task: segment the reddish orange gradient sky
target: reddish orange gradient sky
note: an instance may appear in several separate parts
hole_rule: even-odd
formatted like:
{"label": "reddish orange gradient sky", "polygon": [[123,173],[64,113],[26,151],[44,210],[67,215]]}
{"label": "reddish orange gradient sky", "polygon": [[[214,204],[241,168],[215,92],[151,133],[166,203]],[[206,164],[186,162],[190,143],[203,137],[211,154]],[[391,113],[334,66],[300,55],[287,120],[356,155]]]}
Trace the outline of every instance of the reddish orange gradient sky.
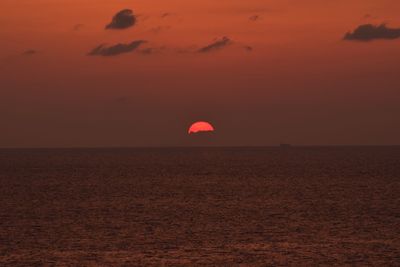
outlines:
{"label": "reddish orange gradient sky", "polygon": [[[191,1],[177,0],[97,1],[59,0],[0,0],[0,118],[1,124],[0,147],[139,146],[176,146],[193,144],[192,140],[188,140],[187,129],[192,122],[200,120],[210,121],[218,130],[213,137],[214,145],[269,145],[288,143],[303,145],[370,144],[400,144],[400,39],[375,40],[370,42],[344,41],[342,36],[363,24],[385,24],[393,28],[400,28],[399,0],[338,0],[332,1],[298,0],[213,0]],[[133,52],[110,57],[88,56],[89,52],[100,44],[128,43],[137,40],[147,40],[145,44]],[[132,9],[137,18],[137,24],[125,30],[104,30],[115,13],[126,8]],[[224,37],[228,37],[232,43],[217,50],[201,53],[196,51]]]}

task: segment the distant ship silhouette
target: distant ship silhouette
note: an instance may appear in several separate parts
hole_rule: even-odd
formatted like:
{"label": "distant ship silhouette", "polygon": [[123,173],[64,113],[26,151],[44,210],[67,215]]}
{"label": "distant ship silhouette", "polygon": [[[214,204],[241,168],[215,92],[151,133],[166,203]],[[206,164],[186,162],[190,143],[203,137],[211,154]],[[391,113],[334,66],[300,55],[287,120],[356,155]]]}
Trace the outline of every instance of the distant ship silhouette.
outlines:
{"label": "distant ship silhouette", "polygon": [[284,148],[289,148],[293,146],[290,144],[285,144],[283,143],[279,145],[281,146],[279,147]]}

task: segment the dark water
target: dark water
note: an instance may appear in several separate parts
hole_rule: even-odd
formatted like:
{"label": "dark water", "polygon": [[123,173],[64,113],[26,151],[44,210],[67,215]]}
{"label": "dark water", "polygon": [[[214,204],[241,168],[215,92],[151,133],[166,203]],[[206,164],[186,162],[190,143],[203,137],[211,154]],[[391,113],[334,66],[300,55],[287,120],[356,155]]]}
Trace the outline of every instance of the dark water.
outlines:
{"label": "dark water", "polygon": [[400,147],[353,148],[340,148],[164,149],[30,150],[0,150],[0,266],[142,266],[146,265],[187,266],[250,266],[280,265],[284,266],[351,265],[400,266]]}

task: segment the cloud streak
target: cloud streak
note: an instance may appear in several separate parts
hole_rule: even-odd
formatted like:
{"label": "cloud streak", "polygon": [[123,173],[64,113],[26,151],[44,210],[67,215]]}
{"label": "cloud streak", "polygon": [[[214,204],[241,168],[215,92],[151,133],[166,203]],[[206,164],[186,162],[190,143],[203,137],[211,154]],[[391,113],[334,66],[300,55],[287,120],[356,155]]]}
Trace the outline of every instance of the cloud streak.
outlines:
{"label": "cloud streak", "polygon": [[73,29],[74,31],[78,31],[82,29],[84,26],[83,24],[78,24],[74,25]]}
{"label": "cloud streak", "polygon": [[158,27],[154,27],[149,30],[151,32],[155,34],[158,34],[164,31],[166,31],[172,28],[170,27],[172,26],[156,26]]}
{"label": "cloud streak", "polygon": [[247,45],[243,47],[247,52],[252,52],[253,51],[253,47]]}
{"label": "cloud streak", "polygon": [[142,54],[146,55],[150,55],[161,52],[162,51],[166,49],[165,45],[160,47],[148,47],[140,50],[139,52]]}
{"label": "cloud streak", "polygon": [[25,51],[21,54],[24,55],[29,56],[34,55],[38,53],[38,51],[33,49],[30,49]]}
{"label": "cloud streak", "polygon": [[365,24],[357,27],[353,32],[349,32],[345,35],[343,39],[345,40],[354,41],[371,41],[377,39],[382,39],[391,40],[395,39],[400,38],[400,28],[390,28],[385,25],[386,24],[376,25],[369,24]]}
{"label": "cloud streak", "polygon": [[214,51],[219,50],[231,44],[233,42],[228,37],[224,37],[204,47],[200,48],[197,52],[202,53],[206,53]]}
{"label": "cloud streak", "polygon": [[128,9],[124,9],[119,12],[113,17],[111,22],[107,25],[106,25],[105,29],[125,29],[135,25],[137,19],[132,10]]}
{"label": "cloud streak", "polygon": [[105,46],[107,45],[102,44],[98,46],[88,53],[89,56],[116,56],[121,54],[133,52],[143,44],[147,42],[144,40],[137,40],[127,44],[122,44],[122,43],[110,46]]}
{"label": "cloud streak", "polygon": [[165,13],[164,13],[159,17],[164,18],[165,18],[173,15],[172,14],[172,13],[167,12]]}
{"label": "cloud streak", "polygon": [[261,18],[260,17],[259,15],[252,15],[254,16],[250,16],[249,19],[251,21],[257,21]]}

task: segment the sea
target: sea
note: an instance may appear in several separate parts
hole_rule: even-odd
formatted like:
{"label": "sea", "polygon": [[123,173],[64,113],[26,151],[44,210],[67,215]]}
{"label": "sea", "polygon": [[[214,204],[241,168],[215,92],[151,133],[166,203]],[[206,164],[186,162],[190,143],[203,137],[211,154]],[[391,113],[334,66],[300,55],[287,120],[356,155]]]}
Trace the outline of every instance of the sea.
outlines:
{"label": "sea", "polygon": [[400,266],[400,147],[293,147],[151,148],[41,149],[0,149],[0,266]]}

